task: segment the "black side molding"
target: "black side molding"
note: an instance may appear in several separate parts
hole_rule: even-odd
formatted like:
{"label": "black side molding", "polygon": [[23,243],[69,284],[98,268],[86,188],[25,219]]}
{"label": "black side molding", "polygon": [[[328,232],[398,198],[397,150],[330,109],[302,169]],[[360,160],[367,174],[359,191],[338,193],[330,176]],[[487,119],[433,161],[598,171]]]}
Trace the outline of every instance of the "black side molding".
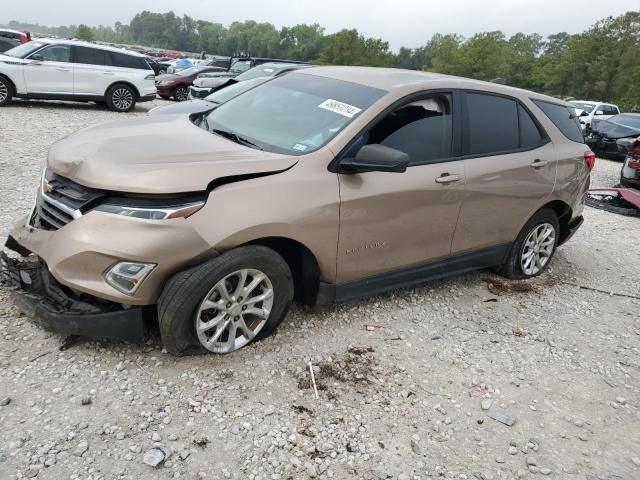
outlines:
{"label": "black side molding", "polygon": [[474,270],[502,265],[511,249],[512,241],[476,251],[459,255],[442,260],[417,265],[407,268],[340,284],[333,284],[321,282],[316,299],[316,305],[328,305],[335,302],[342,302],[370,296],[394,289],[410,287],[430,281],[457,275]]}

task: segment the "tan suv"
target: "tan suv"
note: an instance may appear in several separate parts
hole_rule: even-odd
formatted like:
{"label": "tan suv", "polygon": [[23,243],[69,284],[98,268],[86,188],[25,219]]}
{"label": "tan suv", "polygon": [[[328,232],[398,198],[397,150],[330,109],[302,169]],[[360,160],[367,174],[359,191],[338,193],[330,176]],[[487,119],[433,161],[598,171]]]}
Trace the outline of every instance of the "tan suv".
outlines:
{"label": "tan suv", "polygon": [[348,67],[313,67],[275,78],[204,114],[159,116],[122,120],[84,129],[52,146],[33,211],[11,231],[6,246],[24,256],[20,259],[3,255],[7,280],[17,285],[15,299],[19,307],[45,328],[69,334],[142,340],[150,323],[158,321],[164,345],[173,354],[234,351],[274,329],[284,318],[293,299],[316,304],[343,301],[476,269],[493,267],[509,278],[530,278],[547,268],[557,246],[567,241],[582,222],[583,203],[595,157],[586,147],[572,107],[556,99],[496,84],[412,71]]}

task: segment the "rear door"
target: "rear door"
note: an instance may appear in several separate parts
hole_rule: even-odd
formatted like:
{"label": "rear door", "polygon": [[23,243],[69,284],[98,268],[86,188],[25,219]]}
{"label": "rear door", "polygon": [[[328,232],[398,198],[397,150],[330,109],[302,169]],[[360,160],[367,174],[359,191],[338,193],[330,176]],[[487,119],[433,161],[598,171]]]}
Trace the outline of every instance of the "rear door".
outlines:
{"label": "rear door", "polygon": [[[142,80],[148,75],[154,73],[152,69],[142,57],[111,51],[106,51],[106,75],[109,79],[109,86],[117,81],[124,80],[131,82],[134,86],[138,86]],[[153,81],[149,80],[151,85]]]}
{"label": "rear door", "polygon": [[27,92],[45,94],[49,93],[58,94],[73,94],[73,66],[71,62],[71,46],[62,44],[52,44],[37,51],[29,57],[30,62],[23,67],[24,76]]}
{"label": "rear door", "polygon": [[106,68],[106,50],[82,46],[72,46],[72,61],[74,65],[74,93],[77,95],[83,95],[100,96],[104,95],[111,81],[111,75],[108,74]]}
{"label": "rear door", "polygon": [[522,225],[553,191],[558,159],[550,140],[527,106],[514,98],[485,92],[467,91],[463,103],[463,151],[465,165],[467,194],[462,205],[460,216],[452,244],[452,255],[488,248],[506,248],[516,237]]}

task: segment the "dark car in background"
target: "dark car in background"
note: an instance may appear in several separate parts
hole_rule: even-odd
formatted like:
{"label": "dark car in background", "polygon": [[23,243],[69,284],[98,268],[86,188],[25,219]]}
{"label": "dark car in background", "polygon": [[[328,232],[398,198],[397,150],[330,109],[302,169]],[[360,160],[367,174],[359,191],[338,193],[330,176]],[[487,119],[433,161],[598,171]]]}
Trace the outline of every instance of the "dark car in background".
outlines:
{"label": "dark car in background", "polygon": [[182,114],[194,114],[208,112],[225,102],[271,79],[273,77],[258,77],[253,79],[241,82],[238,82],[223,89],[218,90],[202,99],[193,99],[187,101],[158,106],[150,110],[147,115]]}
{"label": "dark car in background", "polygon": [[286,63],[268,62],[252,68],[234,77],[220,76],[216,73],[210,74],[202,74],[195,79],[189,93],[190,98],[204,98],[216,91],[237,83],[261,77],[275,77],[288,72],[302,68],[307,68],[311,66],[310,64],[296,63]]}
{"label": "dark car in background", "polygon": [[190,86],[199,74],[210,72],[225,72],[224,68],[213,66],[195,66],[181,71],[175,74],[167,74],[156,77],[156,83],[157,93],[163,98],[173,98],[177,101],[184,101],[188,99],[189,91]]}
{"label": "dark car in background", "polygon": [[625,159],[631,146],[640,134],[640,114],[636,113],[623,113],[604,120],[594,119],[592,122],[590,135],[586,138],[586,142],[595,153],[602,156],[621,160]]}
{"label": "dark car in background", "polygon": [[13,30],[4,29],[0,29],[0,52],[4,52],[9,50],[21,44],[28,43],[31,39],[30,32],[24,32]]}
{"label": "dark car in background", "polygon": [[149,56],[146,56],[145,59],[151,68],[154,72],[154,76],[155,74],[157,76],[161,74],[161,67],[157,60],[153,57]]}

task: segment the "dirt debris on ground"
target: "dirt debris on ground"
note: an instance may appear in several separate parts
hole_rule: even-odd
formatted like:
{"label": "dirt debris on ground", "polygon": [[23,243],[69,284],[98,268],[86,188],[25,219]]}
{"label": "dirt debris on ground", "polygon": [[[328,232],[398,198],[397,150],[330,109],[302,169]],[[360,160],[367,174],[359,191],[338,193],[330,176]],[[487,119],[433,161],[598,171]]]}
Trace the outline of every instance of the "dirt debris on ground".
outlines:
{"label": "dirt debris on ground", "polygon": [[[167,355],[157,338],[139,346],[109,341],[83,340],[60,352],[64,337],[36,328],[14,309],[5,290],[0,290],[0,479],[142,480],[149,479],[339,479],[471,479],[637,480],[640,476],[640,299],[605,293],[636,294],[640,261],[637,252],[639,220],[586,208],[584,225],[568,244],[559,249],[549,271],[528,291],[483,271],[319,310],[296,305],[276,334],[232,355],[177,358]],[[0,109],[0,236],[3,240],[10,225],[28,212],[50,144],[85,126],[140,115],[163,100],[137,106],[132,114],[117,114],[91,104],[21,101]],[[617,184],[621,163],[598,159],[592,177],[593,187],[608,187]],[[316,399],[312,388],[298,388],[311,360],[317,380],[327,386]],[[144,454],[155,447],[167,448],[172,454],[156,468],[143,463]],[[510,427],[486,416],[492,411],[514,418]],[[497,292],[488,292],[488,276]],[[366,324],[382,326],[367,331]]]}

